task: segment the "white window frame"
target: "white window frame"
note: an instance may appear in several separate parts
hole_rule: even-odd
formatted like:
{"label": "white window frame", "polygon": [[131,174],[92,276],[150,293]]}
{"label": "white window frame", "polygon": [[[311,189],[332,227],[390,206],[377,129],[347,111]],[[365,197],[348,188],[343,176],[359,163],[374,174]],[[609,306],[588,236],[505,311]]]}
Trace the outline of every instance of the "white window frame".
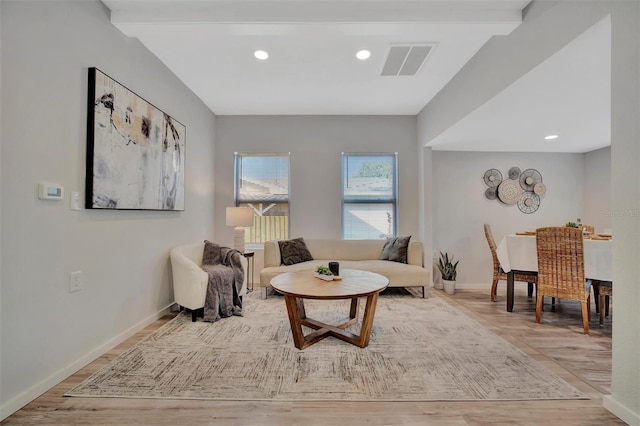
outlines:
{"label": "white window frame", "polygon": [[[345,219],[344,214],[345,208],[345,204],[392,204],[393,218],[392,217],[393,231],[393,236],[398,236],[398,153],[367,153],[363,152],[357,153],[347,153],[343,152],[341,156],[341,233],[342,239],[345,239]],[[345,200],[345,176],[348,180],[348,170],[346,170],[348,163],[348,158],[357,156],[364,157],[374,157],[376,156],[392,158],[393,170],[392,195],[391,198],[382,198],[370,200]]]}
{"label": "white window frame", "polygon": [[[278,199],[270,199],[266,198],[259,201],[260,203],[287,204],[287,209],[288,213],[287,220],[287,234],[286,238],[288,238],[290,234],[291,219],[291,181],[290,177],[291,173],[291,153],[244,153],[234,152],[234,204],[236,207],[242,204],[255,203],[256,200],[243,199],[240,195],[240,180],[242,174],[241,165],[241,159],[244,157],[278,157],[287,158],[288,164],[288,173],[287,180],[288,192],[286,200]],[[264,242],[247,242],[246,247],[249,248],[261,248],[264,244]]]}

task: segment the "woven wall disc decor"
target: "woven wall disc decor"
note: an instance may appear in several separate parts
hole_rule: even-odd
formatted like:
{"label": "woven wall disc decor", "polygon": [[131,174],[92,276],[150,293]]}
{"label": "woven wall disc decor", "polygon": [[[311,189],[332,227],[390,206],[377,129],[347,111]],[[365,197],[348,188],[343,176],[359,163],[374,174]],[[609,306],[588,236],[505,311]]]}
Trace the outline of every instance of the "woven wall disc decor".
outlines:
{"label": "woven wall disc decor", "polygon": [[522,190],[519,185],[517,180],[507,179],[501,183],[498,187],[498,196],[499,200],[506,204],[512,205],[517,203],[520,197]]}
{"label": "woven wall disc decor", "polygon": [[533,191],[535,185],[542,182],[542,177],[539,171],[532,169],[527,169],[522,172],[519,177],[520,184],[522,188],[526,191]]}
{"label": "woven wall disc decor", "polygon": [[509,179],[516,180],[518,179],[521,173],[521,171],[519,167],[511,167],[508,172]]}
{"label": "woven wall disc decor", "polygon": [[497,199],[497,187],[490,187],[485,190],[485,197],[490,200],[494,200]]}
{"label": "woven wall disc decor", "polygon": [[540,199],[538,195],[534,193],[530,192],[523,192],[520,198],[517,203],[519,208],[521,212],[528,214],[533,213],[538,210],[540,203]]}
{"label": "woven wall disc decor", "polygon": [[538,195],[544,195],[546,192],[546,186],[544,183],[540,182],[540,183],[535,184],[533,188],[533,192]]}
{"label": "woven wall disc decor", "polygon": [[540,197],[546,193],[547,187],[542,181],[542,175],[537,169],[526,169],[523,171],[518,167],[514,166],[509,169],[507,175],[507,179],[503,180],[501,171],[494,169],[490,169],[485,172],[482,178],[484,183],[488,187],[484,194],[486,199],[491,200],[497,199],[504,204],[509,205],[518,205],[519,210],[526,214],[532,213],[538,210],[541,201]]}
{"label": "woven wall disc decor", "polygon": [[483,176],[483,180],[486,185],[490,187],[497,187],[502,181],[503,180],[502,175],[500,171],[496,169],[488,169]]}

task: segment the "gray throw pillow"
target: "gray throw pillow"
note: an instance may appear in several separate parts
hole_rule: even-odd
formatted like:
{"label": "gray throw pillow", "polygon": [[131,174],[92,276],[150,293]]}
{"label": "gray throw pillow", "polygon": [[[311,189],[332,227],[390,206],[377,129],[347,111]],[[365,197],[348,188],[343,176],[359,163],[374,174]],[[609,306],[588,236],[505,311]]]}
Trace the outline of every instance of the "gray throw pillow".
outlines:
{"label": "gray throw pillow", "polygon": [[383,248],[380,258],[380,260],[386,260],[403,263],[407,263],[407,254],[409,241],[411,236],[405,237],[397,237],[388,239]]}
{"label": "gray throw pillow", "polygon": [[313,260],[312,256],[307,248],[303,238],[299,238],[295,239],[278,241],[282,263],[284,265],[291,265],[307,261]]}

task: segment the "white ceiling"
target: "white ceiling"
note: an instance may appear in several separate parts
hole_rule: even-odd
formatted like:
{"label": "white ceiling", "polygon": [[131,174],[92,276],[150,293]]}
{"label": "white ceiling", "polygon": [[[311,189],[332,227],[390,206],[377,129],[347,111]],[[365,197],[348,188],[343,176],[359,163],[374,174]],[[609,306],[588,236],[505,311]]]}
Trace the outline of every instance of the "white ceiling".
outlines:
{"label": "white ceiling", "polygon": [[[507,152],[587,152],[610,145],[611,117],[610,91],[611,87],[611,48],[610,19],[606,18],[596,24],[562,49],[508,87],[492,99],[427,144],[435,150],[484,151]],[[558,134],[558,138],[550,141],[544,140],[545,135]]]}
{"label": "white ceiling", "polygon": [[[522,9],[530,0],[475,1],[311,0],[262,1],[232,0],[169,1],[163,0],[102,0],[111,10],[111,22],[126,35],[137,38],[167,66],[218,115],[415,115],[464,65],[491,36],[507,34],[521,23]],[[435,45],[423,66],[415,76],[379,76],[390,46],[396,43],[427,43]],[[356,60],[355,53],[361,49],[369,49],[373,55],[366,61]],[[268,61],[258,61],[252,54],[257,49],[267,50],[270,55]]]}
{"label": "white ceiling", "polygon": [[[341,0],[101,0],[111,11],[111,22],[127,36],[136,37],[187,85],[216,115],[416,115],[493,35],[507,35],[521,23],[523,9],[530,0]],[[610,47],[602,40],[605,29],[596,30],[577,40],[430,143],[436,149],[503,151],[567,151],[547,144],[540,145],[538,135],[551,131],[573,136],[576,143],[567,152],[583,152],[608,144],[608,99],[609,71],[603,69],[602,55],[610,54]],[[415,76],[380,76],[390,46],[403,43],[431,44],[433,49]],[[372,57],[362,62],[355,58],[355,52],[363,48],[372,51]],[[258,49],[268,50],[270,57],[266,62],[255,59],[252,53]],[[595,132],[589,124],[600,124]]]}

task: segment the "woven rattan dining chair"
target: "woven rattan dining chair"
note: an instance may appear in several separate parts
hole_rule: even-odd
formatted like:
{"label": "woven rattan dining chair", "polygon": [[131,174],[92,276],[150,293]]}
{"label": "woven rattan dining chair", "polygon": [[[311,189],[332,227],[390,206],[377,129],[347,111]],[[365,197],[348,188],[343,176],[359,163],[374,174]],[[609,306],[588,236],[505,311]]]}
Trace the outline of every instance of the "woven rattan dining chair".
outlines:
{"label": "woven rattan dining chair", "polygon": [[544,296],[575,300],[581,302],[581,309],[584,333],[589,334],[590,292],[586,285],[584,269],[584,244],[582,231],[576,228],[560,227],[546,227],[536,229],[536,240],[538,263],[538,281],[536,307],[536,323],[540,323]]}
{"label": "woven rattan dining chair", "polygon": [[[495,301],[495,297],[497,292],[497,285],[499,280],[507,280],[507,273],[502,270],[497,255],[497,247],[493,237],[490,225],[484,223],[484,232],[491,252],[493,263],[493,278],[491,290],[491,301]],[[537,274],[534,272],[531,273],[519,272],[514,274],[514,281],[520,281],[529,283],[533,285],[537,283]]]}

